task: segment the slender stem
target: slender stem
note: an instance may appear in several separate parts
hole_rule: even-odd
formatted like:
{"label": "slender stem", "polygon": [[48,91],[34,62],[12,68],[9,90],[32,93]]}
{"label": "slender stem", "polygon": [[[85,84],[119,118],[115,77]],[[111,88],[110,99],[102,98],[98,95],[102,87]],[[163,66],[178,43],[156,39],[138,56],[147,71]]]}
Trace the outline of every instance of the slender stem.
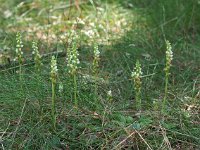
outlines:
{"label": "slender stem", "polygon": [[19,76],[20,82],[22,85],[22,66],[23,65],[19,64]]}
{"label": "slender stem", "polygon": [[140,93],[140,89],[137,89],[136,92],[136,106],[137,110],[141,110],[141,102]]}
{"label": "slender stem", "polygon": [[78,107],[77,92],[77,87],[76,74],[73,75],[74,85],[74,95],[75,107]]}
{"label": "slender stem", "polygon": [[52,80],[52,121],[54,129],[56,128],[56,122],[55,109],[55,84]]}
{"label": "slender stem", "polygon": [[165,93],[162,105],[162,113],[164,113],[165,109],[167,96],[168,90],[168,73],[166,73],[165,78],[165,91],[164,95]]}
{"label": "slender stem", "polygon": [[140,111],[142,108],[142,103],[141,94],[141,90],[140,92],[140,96],[139,99],[140,97],[139,103],[140,101]]}
{"label": "slender stem", "polygon": [[19,75],[20,85],[21,91],[23,91],[23,87],[22,78],[22,66],[20,62],[19,67]]}
{"label": "slender stem", "polygon": [[[42,107],[42,99],[40,98],[38,98],[39,105],[40,109],[40,113],[41,117],[43,116]],[[40,72],[37,70],[36,69],[37,74],[36,75],[37,81],[41,80],[40,79]],[[37,82],[37,91],[39,94],[40,90],[40,84],[41,83]]]}
{"label": "slender stem", "polygon": [[139,105],[139,109],[141,112],[141,103],[142,105],[141,100],[141,89],[139,89],[139,97],[138,95],[139,101],[138,99]]}
{"label": "slender stem", "polygon": [[95,105],[97,108],[97,73],[95,73],[95,85],[94,86],[96,87],[94,87],[95,101]]}

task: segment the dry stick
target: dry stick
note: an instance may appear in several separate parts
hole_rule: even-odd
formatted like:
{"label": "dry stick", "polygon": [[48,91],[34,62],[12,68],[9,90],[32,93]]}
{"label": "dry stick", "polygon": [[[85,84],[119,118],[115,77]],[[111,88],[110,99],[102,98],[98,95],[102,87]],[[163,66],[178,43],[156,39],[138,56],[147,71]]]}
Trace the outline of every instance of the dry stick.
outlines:
{"label": "dry stick", "polygon": [[[17,62],[13,60],[9,60],[9,63],[4,65],[1,65],[0,63],[0,72],[3,72],[14,69],[19,68],[19,62]],[[56,58],[62,57],[66,57],[66,52],[62,51],[55,51],[56,49],[51,50],[55,52],[45,53],[47,54],[42,54],[41,57],[42,60],[46,58],[50,58],[52,55],[56,55],[58,57]],[[27,59],[23,61],[22,65],[21,63],[22,68],[24,66],[31,66],[35,64],[34,59],[32,59],[32,55],[30,55],[26,56]],[[76,50],[79,51],[80,51],[81,47],[80,47]],[[49,63],[48,60],[47,62]]]}
{"label": "dry stick", "polygon": [[127,128],[128,128],[132,125],[129,126],[125,128],[124,127],[125,132],[129,134],[129,136],[121,142],[115,147],[115,149],[121,144],[127,140],[129,138],[136,132],[144,142],[148,147],[150,150],[153,150],[150,146],[145,140],[140,133],[136,130],[133,130],[135,131],[130,134],[128,133]]}
{"label": "dry stick", "polygon": [[3,137],[6,133],[9,128],[10,124],[10,123],[9,121],[7,128],[4,130],[6,131],[0,132],[2,135],[0,137],[0,141],[3,141],[2,138],[3,140]]}
{"label": "dry stick", "polygon": [[14,142],[15,137],[17,132],[19,128],[19,126],[21,122],[24,111],[27,99],[26,98],[23,106],[22,109],[19,120],[17,124],[17,126],[13,134],[13,136],[12,145],[11,143],[9,150],[11,148]]}
{"label": "dry stick", "polygon": [[166,134],[166,130],[160,125],[160,128],[162,132],[162,134],[164,138],[163,140],[166,144],[170,150],[172,150],[172,148],[168,138]]}
{"label": "dry stick", "polygon": [[116,148],[123,143],[135,133],[136,132],[131,132],[133,133],[129,134],[129,132],[126,130],[132,126],[132,124],[130,125],[125,128],[122,129],[125,130],[126,133],[130,135],[128,137],[115,146],[112,150],[118,149]]}
{"label": "dry stick", "polygon": [[139,135],[142,140],[147,146],[150,150],[153,150],[150,146],[145,140],[140,133],[136,130],[134,131]]}
{"label": "dry stick", "polygon": [[178,134],[182,136],[187,136],[185,137],[196,139],[194,140],[200,141],[200,138],[193,136],[182,133],[174,130],[166,129],[165,130],[167,131]]}
{"label": "dry stick", "polygon": [[[53,52],[45,54],[42,55],[42,58],[46,58],[51,56],[54,55],[59,55],[63,56],[67,54],[61,51],[59,52]],[[19,63],[13,60],[8,60],[10,61],[9,64],[4,65],[0,65],[0,69],[6,68],[14,66],[19,65]],[[34,64],[34,59],[32,59],[32,55],[29,55],[25,57],[28,58],[22,62],[24,63],[22,63],[23,65],[29,63],[33,62],[31,63]]]}
{"label": "dry stick", "polygon": [[126,140],[130,138],[133,134],[135,134],[134,130],[131,134],[130,134],[123,140],[112,149],[113,150],[117,149],[119,146],[125,142],[126,142]]}
{"label": "dry stick", "polygon": [[[15,69],[20,67],[20,64],[17,62],[12,60],[10,61],[9,59],[9,64],[4,65],[0,65],[0,72],[3,72]],[[41,55],[41,58],[42,60],[46,58],[50,58],[52,55],[56,55],[56,56],[61,58],[62,57],[66,57],[66,52],[62,51],[55,51],[57,52],[52,52]],[[27,59],[21,64],[22,68],[24,66],[31,66],[35,64],[34,59],[32,59],[32,55],[30,55],[26,56]],[[80,46],[77,50],[79,51],[81,49]],[[49,63],[48,60],[47,62]]]}
{"label": "dry stick", "polygon": [[3,150],[5,150],[5,148],[3,144],[3,137],[5,133],[6,133],[9,128],[10,124],[10,121],[6,129],[5,130],[4,132],[3,130],[1,137],[0,135],[0,139],[1,145]]}
{"label": "dry stick", "polygon": [[[0,72],[2,72],[14,69],[19,68],[19,63],[14,61],[10,61],[10,63],[5,65],[0,65]],[[57,55],[57,57],[65,57],[66,55],[66,53],[62,51],[58,52],[53,52],[41,55],[42,58],[40,59],[49,58],[53,55]],[[34,59],[31,58],[31,56],[26,56],[28,59],[25,60],[21,66],[31,66],[35,64]]]}

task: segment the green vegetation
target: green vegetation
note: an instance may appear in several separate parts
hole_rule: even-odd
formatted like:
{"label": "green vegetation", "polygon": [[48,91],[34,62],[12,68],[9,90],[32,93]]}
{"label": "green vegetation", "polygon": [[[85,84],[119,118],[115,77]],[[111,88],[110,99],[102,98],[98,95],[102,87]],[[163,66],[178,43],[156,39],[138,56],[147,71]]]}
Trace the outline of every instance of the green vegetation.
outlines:
{"label": "green vegetation", "polygon": [[135,98],[136,107],[139,112],[141,109],[141,103],[142,105],[141,98],[141,88],[142,84],[141,80],[142,72],[141,65],[137,59],[136,64],[134,70],[131,75],[131,78],[132,76],[134,82]]}
{"label": "green vegetation", "polygon": [[50,72],[51,79],[50,77],[52,84],[52,111],[51,109],[52,113],[52,119],[54,130],[56,127],[56,105],[55,101],[56,97],[56,90],[55,92],[56,87],[58,72],[57,66],[57,62],[54,56],[52,56],[51,63],[51,74]]}
{"label": "green vegetation", "polygon": [[79,1],[79,5],[73,2],[57,0],[50,1],[44,0],[30,0],[26,1],[16,0],[0,0],[1,4],[0,9],[1,13],[0,18],[0,98],[0,149],[25,149],[29,150],[36,149],[151,149],[189,149],[193,150],[200,149],[200,59],[200,17],[199,0],[122,0],[85,0]]}

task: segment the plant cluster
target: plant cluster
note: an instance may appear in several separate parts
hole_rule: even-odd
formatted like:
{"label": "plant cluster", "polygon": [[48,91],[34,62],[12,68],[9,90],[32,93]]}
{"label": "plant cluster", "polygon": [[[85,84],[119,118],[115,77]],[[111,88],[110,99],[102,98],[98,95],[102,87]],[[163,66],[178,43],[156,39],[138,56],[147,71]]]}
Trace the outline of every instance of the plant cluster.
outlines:
{"label": "plant cluster", "polygon": [[16,53],[17,57],[16,58],[19,64],[19,76],[21,84],[22,87],[22,70],[23,56],[23,51],[22,50],[23,46],[22,37],[20,32],[19,31],[16,35]]}
{"label": "plant cluster", "polygon": [[164,70],[165,72],[165,93],[162,105],[162,112],[166,111],[165,110],[166,104],[167,95],[168,91],[168,86],[170,71],[170,69],[172,65],[173,55],[171,43],[168,41],[166,41],[166,62]]}
{"label": "plant cluster", "polygon": [[55,89],[56,87],[57,79],[58,75],[57,62],[54,56],[52,56],[51,63],[51,68],[50,77],[52,84],[52,119],[54,129],[56,126],[56,111],[55,113],[56,109],[55,103],[56,95]]}
{"label": "plant cluster", "polygon": [[[69,75],[71,76],[73,80],[74,90],[74,104],[77,109],[78,107],[78,90],[77,79],[79,66],[80,62],[78,57],[79,55],[77,46],[77,42],[73,40],[70,47],[67,50],[67,67]],[[142,85],[142,74],[143,76],[141,65],[139,61],[137,60],[134,68],[131,74],[131,77],[134,83],[135,102],[137,111],[141,111],[142,109],[142,91],[141,93]],[[55,57],[56,56],[52,56],[51,63],[51,68],[50,77],[52,85],[52,120],[54,128],[56,127],[56,86],[58,79],[58,74],[57,61]],[[168,83],[170,72],[170,68],[172,64],[172,62],[173,54],[171,45],[169,41],[166,41],[166,65],[164,69],[165,71],[165,95],[162,104],[162,113],[165,109],[167,95]],[[94,45],[92,69],[95,79],[94,97],[95,101],[95,105],[97,106],[99,105],[97,100],[98,96],[97,89],[97,84],[98,72],[100,57],[100,51],[99,51],[97,43],[94,44]],[[42,64],[41,59],[41,55],[39,54],[38,47],[36,42],[33,42],[32,45],[36,70],[39,71],[41,67]],[[23,53],[21,49],[23,47],[21,39],[21,34],[17,33],[17,38],[16,52],[17,52],[20,65],[22,64],[22,55]],[[113,95],[111,90],[110,89],[107,93],[107,99],[109,102],[113,101]],[[59,93],[62,93],[64,89],[62,83],[60,83],[59,86]]]}
{"label": "plant cluster", "polygon": [[35,67],[35,68],[39,73],[41,71],[42,61],[41,60],[41,56],[38,50],[38,47],[37,42],[33,41],[32,43],[32,47],[33,51],[32,53],[34,57]]}
{"label": "plant cluster", "polygon": [[142,75],[141,64],[140,65],[139,61],[137,61],[133,72],[132,72],[131,76],[134,82],[135,96],[136,104],[136,108],[139,110],[141,110],[141,89],[142,83],[141,79]]}
{"label": "plant cluster", "polygon": [[20,32],[19,31],[16,35],[16,53],[17,57],[16,58],[18,61],[21,66],[23,62],[23,51],[22,50],[23,46],[22,37]]}

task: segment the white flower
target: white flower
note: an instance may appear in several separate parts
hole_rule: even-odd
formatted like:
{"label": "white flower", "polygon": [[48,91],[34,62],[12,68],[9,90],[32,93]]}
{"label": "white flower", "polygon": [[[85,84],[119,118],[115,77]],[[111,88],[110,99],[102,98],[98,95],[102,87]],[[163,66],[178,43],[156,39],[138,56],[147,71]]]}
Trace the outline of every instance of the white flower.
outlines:
{"label": "white flower", "polygon": [[136,63],[136,65],[133,72],[131,73],[131,77],[134,78],[140,78],[142,75],[143,74],[140,63],[139,62],[138,60]]}
{"label": "white flower", "polygon": [[59,87],[59,93],[62,93],[63,91],[63,86],[62,82],[60,82]]}
{"label": "white flower", "polygon": [[81,24],[85,25],[85,23],[81,18],[77,17],[77,21],[80,25]]}
{"label": "white flower", "polygon": [[57,60],[56,62],[55,56],[52,56],[51,63],[51,75],[57,75],[58,71],[57,64]]}
{"label": "white flower", "polygon": [[32,43],[32,47],[33,51],[32,54],[36,57],[41,58],[41,56],[38,50],[37,42],[33,41]]}
{"label": "white flower", "polygon": [[20,64],[22,63],[23,51],[22,53],[23,44],[21,34],[19,31],[16,36],[16,50],[17,58]]}
{"label": "white flower", "polygon": [[92,22],[88,24],[92,27],[96,27],[95,26],[94,22]]}
{"label": "white flower", "polygon": [[78,68],[78,64],[80,64],[80,62],[78,58],[79,54],[77,50],[77,46],[75,42],[72,44],[72,48],[68,48],[67,55],[67,65],[69,69],[69,73],[72,74],[74,74]]}
{"label": "white flower", "polygon": [[37,42],[32,41],[34,42],[32,42],[32,47],[33,51],[32,53],[34,56],[35,66],[39,71],[42,64],[41,60],[41,56],[38,50]]}
{"label": "white flower", "polygon": [[107,93],[108,102],[109,100],[111,102],[113,99],[112,91],[110,89]]}
{"label": "white flower", "polygon": [[[166,51],[166,59],[168,63],[171,63],[171,62],[173,58],[173,54],[171,45],[169,41],[166,41],[167,50]],[[172,64],[170,64],[170,65],[171,65]]]}
{"label": "white flower", "polygon": [[73,43],[73,41],[77,41],[79,39],[79,35],[75,32],[76,31],[72,29],[71,31],[70,29],[70,33],[69,31],[67,37],[68,35],[68,41],[69,43]]}
{"label": "white flower", "polygon": [[99,66],[100,55],[100,52],[98,48],[98,46],[95,42],[94,49],[94,53],[93,66],[93,71],[95,74],[99,71],[97,70]]}
{"label": "white flower", "polygon": [[164,70],[165,70],[167,74],[169,74],[169,70],[172,64],[173,56],[172,48],[170,42],[168,41],[166,41],[166,50],[167,48],[166,53],[166,65]]}
{"label": "white flower", "polygon": [[98,59],[100,55],[100,50],[99,52],[98,46],[99,45],[95,44],[94,49],[94,57]]}
{"label": "white flower", "polygon": [[107,93],[108,96],[111,97],[112,97],[112,91],[110,89]]}
{"label": "white flower", "polygon": [[136,65],[131,75],[132,78],[134,82],[134,87],[136,91],[140,91],[142,82],[141,81],[141,77],[143,73],[142,74],[141,65],[138,60],[136,63]]}
{"label": "white flower", "polygon": [[89,30],[84,32],[86,36],[87,35],[89,38],[93,38],[95,36],[95,32],[93,30]]}

